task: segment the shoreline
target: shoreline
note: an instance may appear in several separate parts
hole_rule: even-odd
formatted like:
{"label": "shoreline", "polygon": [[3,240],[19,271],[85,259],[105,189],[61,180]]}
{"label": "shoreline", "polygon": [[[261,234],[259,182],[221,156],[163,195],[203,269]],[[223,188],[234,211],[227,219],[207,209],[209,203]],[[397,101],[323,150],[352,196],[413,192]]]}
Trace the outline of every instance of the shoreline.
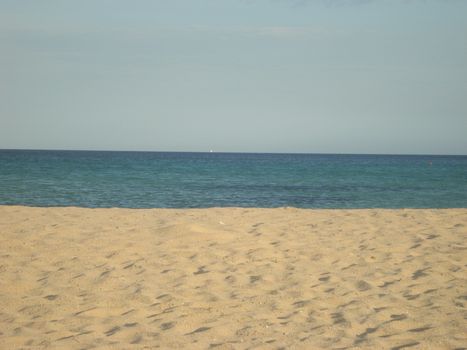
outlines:
{"label": "shoreline", "polygon": [[467,345],[465,328],[467,313],[467,209],[306,209],[290,207],[272,208],[199,208],[187,209],[157,208],[147,209],[62,207],[35,207],[0,205],[0,347],[32,349],[135,348],[243,349],[253,347],[264,349],[388,348],[451,349]]}
{"label": "shoreline", "polygon": [[290,206],[272,207],[251,207],[231,206],[197,207],[117,207],[119,206],[111,207],[96,207],[74,206],[70,206],[66,205],[62,206],[42,206],[18,204],[0,204],[0,208],[4,207],[17,208],[46,209],[88,209],[92,210],[96,209],[101,210],[116,210],[114,209],[123,210],[135,211],[144,210],[178,210],[182,211],[199,210],[285,210],[291,209],[295,210],[314,211],[373,211],[371,210],[380,211],[408,211],[412,210],[417,211],[442,210],[467,210],[467,207],[441,207],[437,208],[433,207],[428,208],[422,207],[400,207],[394,208],[376,207],[354,208],[321,208],[315,207],[311,208]]}

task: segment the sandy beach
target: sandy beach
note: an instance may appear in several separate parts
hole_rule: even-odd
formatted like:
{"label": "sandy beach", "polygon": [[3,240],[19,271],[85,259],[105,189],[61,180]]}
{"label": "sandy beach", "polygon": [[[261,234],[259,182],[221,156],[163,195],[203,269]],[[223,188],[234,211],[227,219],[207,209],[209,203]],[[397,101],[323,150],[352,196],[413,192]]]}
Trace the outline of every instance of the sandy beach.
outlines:
{"label": "sandy beach", "polygon": [[467,347],[467,209],[429,210],[311,210],[289,208],[269,209],[219,208],[187,210],[155,209],[138,209],[33,208],[14,206],[0,206],[0,349],[7,349],[311,349],[459,349]]}

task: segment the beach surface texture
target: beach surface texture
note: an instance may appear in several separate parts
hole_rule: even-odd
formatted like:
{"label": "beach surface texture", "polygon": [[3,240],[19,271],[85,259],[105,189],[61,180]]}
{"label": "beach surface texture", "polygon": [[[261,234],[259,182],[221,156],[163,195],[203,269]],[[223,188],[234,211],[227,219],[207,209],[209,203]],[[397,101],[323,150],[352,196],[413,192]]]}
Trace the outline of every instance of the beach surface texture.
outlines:
{"label": "beach surface texture", "polygon": [[191,209],[136,209],[37,208],[0,205],[0,349],[334,349],[459,349],[467,347],[467,209],[419,210],[313,210],[289,208],[265,209],[233,208]]}

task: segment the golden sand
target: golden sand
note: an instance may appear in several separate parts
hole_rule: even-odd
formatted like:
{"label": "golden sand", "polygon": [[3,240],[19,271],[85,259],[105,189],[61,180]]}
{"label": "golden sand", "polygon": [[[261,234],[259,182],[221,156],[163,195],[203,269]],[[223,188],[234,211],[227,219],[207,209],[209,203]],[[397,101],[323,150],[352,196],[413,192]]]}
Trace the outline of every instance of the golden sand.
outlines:
{"label": "golden sand", "polygon": [[32,208],[0,205],[0,349],[174,349],[179,348],[200,349],[451,349],[467,347],[467,209],[431,210],[331,210],[217,208],[190,210],[151,209],[147,210],[61,208]]}

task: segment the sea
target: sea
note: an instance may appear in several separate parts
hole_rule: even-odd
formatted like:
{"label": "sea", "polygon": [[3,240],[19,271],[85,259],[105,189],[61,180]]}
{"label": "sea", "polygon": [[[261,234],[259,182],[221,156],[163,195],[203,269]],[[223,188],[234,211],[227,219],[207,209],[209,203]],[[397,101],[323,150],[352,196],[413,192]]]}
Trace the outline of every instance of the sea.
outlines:
{"label": "sea", "polygon": [[55,206],[146,208],[263,207],[336,208],[467,208],[467,156],[299,154],[219,153],[75,151],[0,150],[0,205]]}

